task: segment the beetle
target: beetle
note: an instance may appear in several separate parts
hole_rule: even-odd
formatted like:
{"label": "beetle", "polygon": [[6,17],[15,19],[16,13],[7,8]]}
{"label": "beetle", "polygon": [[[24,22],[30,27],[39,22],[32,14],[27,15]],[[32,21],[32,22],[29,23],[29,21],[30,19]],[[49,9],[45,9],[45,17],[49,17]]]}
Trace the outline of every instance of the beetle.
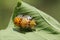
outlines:
{"label": "beetle", "polygon": [[31,19],[33,18],[27,15],[21,16],[23,15],[19,15],[15,17],[14,20],[14,24],[19,27],[24,28],[31,28],[31,29],[35,27],[36,23],[34,19]]}

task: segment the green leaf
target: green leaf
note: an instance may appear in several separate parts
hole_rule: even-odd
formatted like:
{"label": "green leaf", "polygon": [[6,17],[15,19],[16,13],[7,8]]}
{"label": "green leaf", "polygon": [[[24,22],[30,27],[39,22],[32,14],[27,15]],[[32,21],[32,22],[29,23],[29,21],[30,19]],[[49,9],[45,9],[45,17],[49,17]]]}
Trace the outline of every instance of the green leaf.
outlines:
{"label": "green leaf", "polygon": [[[22,5],[18,7],[18,5],[17,5],[17,7],[15,8],[15,11],[14,10],[13,19],[14,19],[14,17],[16,17],[16,16],[21,14],[21,15],[30,15],[32,18],[34,18],[36,21],[37,23],[36,29],[42,30],[41,29],[48,29],[47,31],[49,30],[49,31],[51,31],[51,32],[56,32],[56,33],[59,33],[60,32],[60,24],[54,19],[52,17],[46,14],[43,12],[35,8],[35,7],[30,6],[29,4],[26,4],[26,3],[22,2]],[[18,4],[19,4],[19,3]]]}
{"label": "green leaf", "polygon": [[[41,11],[30,5],[24,2],[20,2],[22,3],[20,5],[19,2],[15,8],[13,16],[11,18],[8,26],[7,29],[3,30],[0,31],[0,36],[1,34],[0,39],[1,40],[60,40],[60,34],[52,34],[53,33],[60,33],[60,25],[55,19]],[[15,18],[17,15],[21,15],[19,14],[25,15],[29,15],[35,19],[37,23],[36,27],[36,31],[30,32],[26,32],[25,34],[18,31],[19,30],[16,30],[12,29],[16,27],[15,26],[13,23],[14,16]],[[51,33],[51,34],[50,34],[50,33]]]}

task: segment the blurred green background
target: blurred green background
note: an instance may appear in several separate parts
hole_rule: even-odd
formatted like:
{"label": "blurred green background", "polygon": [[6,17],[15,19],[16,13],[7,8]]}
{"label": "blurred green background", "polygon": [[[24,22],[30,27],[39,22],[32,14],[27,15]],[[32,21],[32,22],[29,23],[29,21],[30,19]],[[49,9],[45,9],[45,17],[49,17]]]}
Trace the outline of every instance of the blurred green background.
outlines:
{"label": "blurred green background", "polygon": [[[23,1],[28,3],[33,6],[34,6],[40,10],[41,10],[46,13],[50,15],[60,22],[60,0],[23,0]],[[18,1],[19,0],[0,0],[0,30],[2,28],[6,28],[9,22],[11,16],[14,8],[16,5]]]}

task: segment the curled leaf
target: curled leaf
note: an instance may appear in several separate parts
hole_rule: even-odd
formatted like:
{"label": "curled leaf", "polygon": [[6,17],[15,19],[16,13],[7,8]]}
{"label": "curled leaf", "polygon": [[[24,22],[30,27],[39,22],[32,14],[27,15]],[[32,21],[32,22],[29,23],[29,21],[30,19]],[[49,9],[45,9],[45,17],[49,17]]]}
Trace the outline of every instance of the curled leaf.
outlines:
{"label": "curled leaf", "polygon": [[[28,15],[32,17],[32,18],[36,20],[37,24],[36,29],[39,30],[43,29],[43,30],[47,29],[47,32],[49,29],[50,32],[55,33],[60,33],[60,23],[58,23],[55,19],[41,11],[40,11],[34,7],[30,6],[30,5],[23,2],[22,1],[22,5],[18,7],[16,6],[13,16],[13,18],[17,15]],[[18,8],[18,9],[17,10],[17,8]]]}
{"label": "curled leaf", "polygon": [[[11,18],[8,26],[7,29],[3,30],[0,31],[0,40],[60,40],[60,34],[56,34],[55,36],[54,34],[49,34],[48,32],[52,32],[53,33],[56,32],[56,33],[60,33],[60,24],[53,18],[52,17],[37,9],[36,8],[24,2],[21,2],[21,5],[19,6],[18,7],[16,6],[13,16]],[[17,15],[23,15],[24,14],[24,15],[28,15],[31,16],[32,18],[35,19],[35,21],[38,23],[36,24],[37,26],[36,26],[36,31],[33,32],[27,32],[25,34],[21,33],[22,32],[17,29],[17,30],[13,29],[15,26],[13,22],[14,17],[16,17]],[[45,31],[46,29],[47,31]],[[18,31],[17,31],[18,30]],[[25,31],[26,31],[26,30]]]}

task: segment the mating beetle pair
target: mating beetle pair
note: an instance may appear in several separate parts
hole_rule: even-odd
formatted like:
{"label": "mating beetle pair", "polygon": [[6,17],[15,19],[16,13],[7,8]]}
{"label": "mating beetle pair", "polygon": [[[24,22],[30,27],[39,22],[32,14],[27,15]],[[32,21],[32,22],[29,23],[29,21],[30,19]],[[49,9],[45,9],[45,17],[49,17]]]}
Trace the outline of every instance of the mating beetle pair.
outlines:
{"label": "mating beetle pair", "polygon": [[24,28],[31,28],[31,29],[35,27],[36,23],[34,19],[31,19],[33,18],[27,15],[22,16],[24,15],[19,15],[15,17],[14,20],[14,24],[19,27]]}

